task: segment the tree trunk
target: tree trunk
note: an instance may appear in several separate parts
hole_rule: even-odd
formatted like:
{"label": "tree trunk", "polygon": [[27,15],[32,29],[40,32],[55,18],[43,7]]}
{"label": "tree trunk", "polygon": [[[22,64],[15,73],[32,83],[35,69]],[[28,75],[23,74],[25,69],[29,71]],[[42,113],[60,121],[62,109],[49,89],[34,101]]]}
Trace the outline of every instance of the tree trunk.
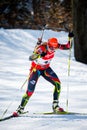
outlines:
{"label": "tree trunk", "polygon": [[74,44],[75,42],[74,47],[74,53],[76,60],[87,64],[87,1],[83,0],[72,0],[73,19],[73,25],[75,37],[74,38]]}

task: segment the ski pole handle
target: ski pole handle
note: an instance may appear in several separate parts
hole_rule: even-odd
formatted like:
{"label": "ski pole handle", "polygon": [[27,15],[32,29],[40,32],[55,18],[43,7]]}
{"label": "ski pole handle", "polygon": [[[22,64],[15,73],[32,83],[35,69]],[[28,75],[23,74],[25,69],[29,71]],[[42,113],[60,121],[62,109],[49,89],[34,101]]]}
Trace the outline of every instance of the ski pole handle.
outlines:
{"label": "ski pole handle", "polygon": [[40,45],[42,41],[44,33],[44,31],[47,27],[48,25],[45,24],[43,28],[42,29],[42,33],[40,38],[38,38],[37,46],[38,45]]}

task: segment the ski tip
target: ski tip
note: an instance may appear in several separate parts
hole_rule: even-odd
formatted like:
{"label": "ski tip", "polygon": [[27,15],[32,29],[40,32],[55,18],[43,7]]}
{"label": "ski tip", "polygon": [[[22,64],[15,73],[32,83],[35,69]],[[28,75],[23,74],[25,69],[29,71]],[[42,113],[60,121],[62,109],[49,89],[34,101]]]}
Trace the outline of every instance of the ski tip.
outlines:
{"label": "ski tip", "polygon": [[13,112],[13,116],[16,117],[20,116],[19,115],[17,112]]}

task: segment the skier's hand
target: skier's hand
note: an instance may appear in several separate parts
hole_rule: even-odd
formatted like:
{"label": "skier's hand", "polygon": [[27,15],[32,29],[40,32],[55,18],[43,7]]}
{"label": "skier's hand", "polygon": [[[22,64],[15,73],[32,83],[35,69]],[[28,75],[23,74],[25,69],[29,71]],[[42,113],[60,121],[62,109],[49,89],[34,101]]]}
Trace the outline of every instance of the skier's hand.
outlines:
{"label": "skier's hand", "polygon": [[43,57],[48,53],[46,52],[42,52],[41,55],[41,57]]}
{"label": "skier's hand", "polygon": [[42,41],[41,37],[40,39],[39,37],[38,40],[37,45],[40,45]]}
{"label": "skier's hand", "polygon": [[68,36],[69,38],[73,38],[74,37],[74,33],[73,32],[69,32]]}
{"label": "skier's hand", "polygon": [[33,55],[29,56],[29,60],[32,61],[37,59],[40,58],[40,54],[31,54]]}

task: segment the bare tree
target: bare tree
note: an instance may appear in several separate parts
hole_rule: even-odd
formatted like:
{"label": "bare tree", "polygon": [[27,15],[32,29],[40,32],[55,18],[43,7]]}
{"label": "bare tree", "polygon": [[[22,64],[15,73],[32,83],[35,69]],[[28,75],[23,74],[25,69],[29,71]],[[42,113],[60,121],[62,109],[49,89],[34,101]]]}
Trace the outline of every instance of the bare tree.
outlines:
{"label": "bare tree", "polygon": [[74,47],[74,53],[76,60],[87,64],[87,1],[83,0],[72,0],[72,4],[73,12],[72,10],[73,14],[73,25],[75,37],[74,42],[75,42]]}

